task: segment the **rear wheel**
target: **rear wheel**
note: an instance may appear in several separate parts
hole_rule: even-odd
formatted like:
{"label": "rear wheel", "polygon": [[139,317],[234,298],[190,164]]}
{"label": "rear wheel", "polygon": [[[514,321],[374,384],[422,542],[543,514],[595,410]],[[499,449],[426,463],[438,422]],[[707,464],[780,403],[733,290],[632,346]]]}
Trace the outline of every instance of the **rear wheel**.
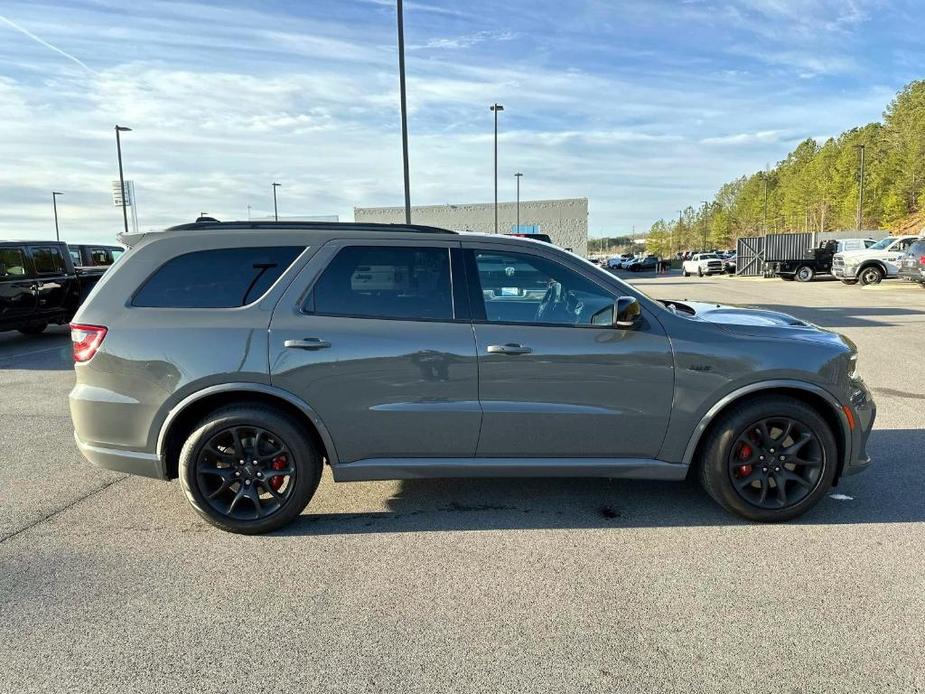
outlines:
{"label": "rear wheel", "polygon": [[884,276],[883,270],[878,265],[872,265],[862,269],[859,276],[860,283],[865,286],[879,284],[882,280]]}
{"label": "rear wheel", "polygon": [[771,522],[788,520],[797,517],[816,504],[831,486],[836,472],[837,448],[834,436],[829,426],[816,410],[797,400],[782,396],[775,396],[755,400],[724,415],[711,430],[705,445],[700,468],[702,484],[710,496],[726,509],[749,520]]}
{"label": "rear wheel", "polygon": [[814,278],[815,274],[813,270],[810,266],[801,266],[797,271],[795,276],[798,281],[803,282],[809,282]]}
{"label": "rear wheel", "polygon": [[25,335],[38,335],[45,331],[48,325],[46,322],[40,322],[28,324],[18,329],[19,332]]}
{"label": "rear wheel", "polygon": [[187,499],[196,511],[211,524],[230,532],[256,534],[272,531],[289,523],[301,513],[313,495],[319,483],[322,469],[321,456],[297,422],[278,410],[260,405],[233,405],[219,409],[202,420],[186,441],[180,454],[179,475]]}

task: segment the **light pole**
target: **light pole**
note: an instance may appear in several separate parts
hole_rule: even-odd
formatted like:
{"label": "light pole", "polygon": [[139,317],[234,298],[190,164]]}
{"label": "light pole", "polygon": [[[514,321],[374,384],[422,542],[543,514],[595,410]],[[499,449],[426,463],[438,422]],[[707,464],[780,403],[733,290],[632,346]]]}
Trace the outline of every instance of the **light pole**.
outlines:
{"label": "light pole", "polygon": [[247,207],[247,216],[249,222],[251,219],[251,212],[252,206],[248,204]]}
{"label": "light pole", "polygon": [[405,202],[405,220],[407,224],[411,223],[410,183],[409,162],[407,118],[405,66],[403,17],[403,5],[402,0],[397,0],[397,19],[400,87],[400,101],[402,136],[403,152],[404,194]]}
{"label": "light pole", "polygon": [[706,246],[707,240],[707,211],[708,201],[700,201],[703,205],[703,218],[702,241],[702,250],[707,250]]}
{"label": "light pole", "polygon": [[855,146],[859,150],[860,164],[860,180],[858,204],[856,225],[857,231],[861,231],[863,224],[863,211],[864,195],[865,173],[865,144],[860,144]]}
{"label": "light pole", "polygon": [[56,240],[60,241],[59,227],[56,203],[56,197],[64,193],[52,191],[55,226],[56,232]]}
{"label": "light pole", "polygon": [[275,182],[271,184],[273,189],[274,211],[274,220],[278,222],[277,192],[277,188],[281,186],[281,184]]}
{"label": "light pole", "polygon": [[130,132],[132,129],[128,127],[120,126],[117,123],[115,130],[117,145],[117,152],[120,181],[120,191],[124,223],[124,231],[128,235],[126,190],[125,188],[121,150],[120,132]]}
{"label": "light pole", "polygon": [[498,112],[505,110],[502,105],[495,103],[489,108],[494,114],[494,233],[498,235],[498,142]]}
{"label": "light pole", "polygon": [[768,233],[768,202],[769,198],[768,183],[768,172],[763,172],[764,190],[764,234],[767,235]]}
{"label": "light pole", "polygon": [[677,251],[680,252],[682,239],[681,235],[682,227],[682,220],[683,210],[678,210],[678,215],[677,238]]}
{"label": "light pole", "polygon": [[520,217],[519,213],[520,201],[520,181],[523,176],[522,172],[515,173],[516,185],[516,227],[517,233],[520,233]]}

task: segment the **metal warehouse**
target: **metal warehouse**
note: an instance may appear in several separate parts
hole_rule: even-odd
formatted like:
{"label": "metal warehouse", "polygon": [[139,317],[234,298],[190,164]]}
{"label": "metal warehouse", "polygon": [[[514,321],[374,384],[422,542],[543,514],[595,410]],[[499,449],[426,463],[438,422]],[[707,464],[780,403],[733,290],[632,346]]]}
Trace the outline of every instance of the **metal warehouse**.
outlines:
{"label": "metal warehouse", "polygon": [[[519,204],[520,233],[540,233],[549,235],[553,243],[583,256],[587,256],[588,222],[588,198],[569,199],[537,200],[522,200]],[[493,203],[468,203],[422,206],[412,206],[412,223],[442,227],[457,231],[474,231],[492,233],[495,228],[495,209]],[[404,223],[404,207],[378,207],[374,208],[354,208],[355,222]],[[517,231],[518,206],[516,202],[498,202],[498,231],[503,234]]]}

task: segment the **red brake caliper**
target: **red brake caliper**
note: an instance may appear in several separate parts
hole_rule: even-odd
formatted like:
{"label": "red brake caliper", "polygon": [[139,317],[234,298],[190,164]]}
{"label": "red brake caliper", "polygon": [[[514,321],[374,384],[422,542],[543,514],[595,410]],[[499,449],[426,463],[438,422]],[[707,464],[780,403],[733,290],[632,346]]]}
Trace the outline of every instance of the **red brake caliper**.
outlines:
{"label": "red brake caliper", "polygon": [[[753,451],[750,445],[746,443],[742,443],[738,453],[739,460],[748,460],[751,456]],[[752,473],[752,464],[746,464],[738,467],[737,470],[739,477],[745,478]]]}
{"label": "red brake caliper", "polygon": [[[287,461],[285,455],[280,455],[273,459],[271,466],[273,470],[281,470],[287,468]],[[273,476],[270,481],[270,485],[274,491],[278,491],[282,486],[285,480],[285,476]]]}

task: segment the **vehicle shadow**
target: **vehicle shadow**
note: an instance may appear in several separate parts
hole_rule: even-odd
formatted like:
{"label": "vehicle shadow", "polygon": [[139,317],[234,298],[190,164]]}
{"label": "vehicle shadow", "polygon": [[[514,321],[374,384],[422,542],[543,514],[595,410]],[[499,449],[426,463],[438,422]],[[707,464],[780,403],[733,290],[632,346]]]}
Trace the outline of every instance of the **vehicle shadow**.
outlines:
{"label": "vehicle shadow", "polygon": [[21,370],[54,371],[73,370],[69,327],[65,326],[50,326],[43,334],[25,336],[15,331],[0,333],[0,370]]}
{"label": "vehicle shadow", "polygon": [[[401,482],[397,493],[388,502],[389,510],[366,513],[307,513],[276,534],[285,536],[430,531],[614,528],[745,525],[749,523],[720,509],[692,480],[682,483],[595,479],[457,479],[449,480],[411,480]],[[832,525],[925,522],[925,468],[920,457],[925,444],[925,429],[875,431],[868,446],[875,463],[861,474],[844,478],[812,510],[790,523],[796,525]]]}
{"label": "vehicle shadow", "polygon": [[760,304],[760,308],[787,313],[825,328],[838,328],[888,326],[898,325],[889,319],[893,317],[902,317],[921,316],[921,318],[904,318],[903,323],[916,322],[925,322],[925,311],[911,308],[885,306],[813,307],[788,305]]}

